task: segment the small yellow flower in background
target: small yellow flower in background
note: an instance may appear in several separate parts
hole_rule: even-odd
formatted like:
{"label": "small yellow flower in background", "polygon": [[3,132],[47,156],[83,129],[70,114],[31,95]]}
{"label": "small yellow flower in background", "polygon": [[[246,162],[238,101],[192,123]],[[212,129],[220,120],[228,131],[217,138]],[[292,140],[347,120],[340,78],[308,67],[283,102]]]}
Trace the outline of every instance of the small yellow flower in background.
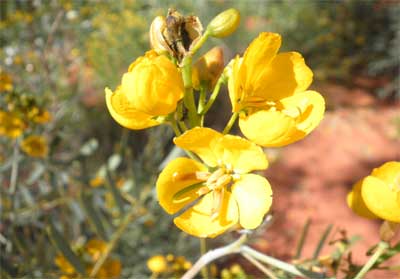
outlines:
{"label": "small yellow flower in background", "polygon": [[157,55],[155,51],[148,51],[145,56],[140,57],[130,65],[128,72],[123,75],[121,85],[113,92],[106,87],[106,100],[108,109],[112,117],[121,125],[130,129],[142,129],[162,124],[157,120],[157,116],[165,116],[176,110],[177,103],[183,96],[184,90],[182,78],[178,69],[167,57]]}
{"label": "small yellow flower in background", "polygon": [[41,157],[41,158],[45,157],[48,153],[48,147],[46,139],[42,136],[34,135],[30,135],[32,136],[29,136],[21,142],[21,149],[27,154],[32,157]]}
{"label": "small yellow flower in background", "polygon": [[0,92],[4,92],[2,91],[8,92],[12,90],[13,88],[13,83],[11,75],[4,71],[0,69]]}
{"label": "small yellow flower in background", "polygon": [[22,134],[26,127],[25,123],[18,117],[11,113],[3,111],[0,111],[0,135],[6,136],[12,138],[16,138],[18,137]]}
{"label": "small yellow flower in background", "polygon": [[100,186],[104,185],[105,182],[103,177],[99,176],[95,176],[94,178],[90,179],[89,184],[90,186],[95,188]]}
{"label": "small yellow flower in background", "polygon": [[240,113],[239,126],[243,134],[252,141],[263,146],[277,147],[286,145],[302,139],[314,129],[322,119],[325,108],[324,98],[316,91],[306,91],[312,81],[313,73],[306,65],[301,54],[294,52],[277,53],[281,44],[281,38],[279,34],[263,32],[249,45],[242,58],[238,56],[231,62],[231,75],[228,82],[229,94],[232,105],[232,111]]}
{"label": "small yellow flower in background", "polygon": [[51,114],[46,110],[39,110],[39,111],[36,115],[32,117],[33,122],[40,124],[44,124],[50,121],[51,119]]}
{"label": "small yellow flower in background", "polygon": [[400,228],[400,162],[392,161],[386,163],[379,167],[374,169],[370,175],[357,182],[353,187],[352,191],[348,194],[347,199],[348,206],[357,214],[362,217],[370,219],[381,219],[385,221],[380,228],[380,235],[382,240],[389,241],[396,233]]}
{"label": "small yellow flower in background", "polygon": [[174,214],[198,199],[196,204],[174,219],[174,223],[185,232],[198,237],[214,237],[239,223],[243,228],[254,229],[261,224],[264,216],[268,211],[272,203],[272,191],[269,183],[264,177],[248,173],[254,170],[262,170],[268,168],[268,161],[261,148],[253,143],[237,136],[229,135],[224,135],[209,128],[203,128],[197,127],[174,139],[176,145],[198,155],[205,164],[200,163],[192,159],[184,158],[177,158],[169,163],[159,176],[156,187],[160,205],[170,214]]}
{"label": "small yellow flower in background", "polygon": [[[101,240],[97,239],[92,239],[87,242],[83,248],[83,251],[89,256],[82,259],[86,265],[86,273],[90,274],[92,271],[96,262],[101,256],[105,251],[107,247],[107,243]],[[120,277],[122,266],[120,261],[116,259],[108,258],[99,270],[97,274],[94,278],[103,279],[115,279]],[[64,274],[59,278],[62,279],[82,278],[64,256],[60,255],[55,258],[55,263],[60,269]]]}
{"label": "small yellow flower in background", "polygon": [[156,273],[162,273],[167,271],[168,267],[166,258],[162,255],[156,255],[147,260],[147,266],[151,272]]}
{"label": "small yellow flower in background", "polygon": [[60,269],[60,270],[69,275],[71,275],[75,273],[75,270],[73,266],[69,263],[65,257],[61,255],[57,255],[55,259],[55,263]]}
{"label": "small yellow flower in background", "polygon": [[179,277],[188,270],[192,267],[192,263],[183,256],[175,256],[171,254],[165,255],[167,256],[161,255],[157,255],[153,256],[147,260],[147,266],[152,273],[157,274],[162,273],[169,278],[168,274],[169,275],[176,275],[172,277]]}
{"label": "small yellow flower in background", "polygon": [[99,239],[92,239],[88,241],[85,246],[85,251],[89,254],[93,261],[97,261],[100,257],[105,251],[107,247],[107,243]]}

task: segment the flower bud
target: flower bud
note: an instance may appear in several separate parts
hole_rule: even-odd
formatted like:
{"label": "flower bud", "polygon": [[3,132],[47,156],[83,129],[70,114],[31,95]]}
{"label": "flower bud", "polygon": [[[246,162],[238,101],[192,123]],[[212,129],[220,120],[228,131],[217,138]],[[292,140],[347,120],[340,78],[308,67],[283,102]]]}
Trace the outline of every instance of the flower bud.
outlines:
{"label": "flower bud", "polygon": [[166,271],[168,267],[167,264],[165,257],[161,255],[154,255],[156,256],[152,256],[147,262],[147,267],[154,273],[161,273]]}
{"label": "flower bud", "polygon": [[384,221],[381,226],[379,231],[380,237],[380,239],[386,242],[389,242],[400,230],[400,224],[392,222],[386,221]]}
{"label": "flower bud", "polygon": [[220,38],[225,37],[233,33],[237,28],[239,24],[240,20],[240,14],[238,10],[231,8],[217,15],[209,24],[207,28],[207,30],[210,34],[211,36]]}
{"label": "flower bud", "polygon": [[197,76],[192,79],[195,87],[197,86],[194,81],[198,80],[198,82],[203,84],[209,89],[213,88],[217,80],[222,72],[224,68],[224,62],[223,51],[221,47],[214,47],[201,57],[194,65],[193,74]]}
{"label": "flower bud", "polygon": [[177,104],[184,94],[184,88],[181,74],[176,66],[166,57],[162,55],[157,55],[155,51],[149,51],[145,55],[135,60],[130,66],[127,73],[123,74],[121,85],[113,92],[107,88],[106,91],[106,103],[111,116],[121,125],[130,129],[142,129],[161,124],[156,118],[159,116],[165,116],[176,110]]}
{"label": "flower bud", "polygon": [[163,35],[163,33],[166,27],[166,22],[165,17],[161,16],[157,16],[153,21],[151,24],[149,33],[151,46],[158,54],[162,54],[166,53],[170,51],[170,49]]}

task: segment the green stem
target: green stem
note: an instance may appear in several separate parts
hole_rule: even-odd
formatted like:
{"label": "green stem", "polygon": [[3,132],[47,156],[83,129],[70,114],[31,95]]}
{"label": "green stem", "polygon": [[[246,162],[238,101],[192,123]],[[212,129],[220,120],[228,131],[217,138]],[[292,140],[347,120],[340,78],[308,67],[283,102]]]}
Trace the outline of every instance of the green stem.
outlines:
{"label": "green stem", "polygon": [[171,119],[171,121],[169,122],[176,136],[180,136],[182,134],[178,127],[177,122],[175,119]]}
{"label": "green stem", "polygon": [[[201,256],[205,255],[207,252],[207,246],[206,239],[204,238],[200,238],[200,248]],[[201,270],[202,277],[205,279],[207,279],[209,278],[209,274],[208,269],[206,264]]]}
{"label": "green stem", "polygon": [[218,80],[210,97],[207,103],[204,107],[200,112],[201,116],[202,115],[206,114],[209,109],[210,109],[217,97],[220,91],[221,85],[225,83],[226,78],[222,75],[221,76]]}
{"label": "green stem", "polygon": [[261,253],[245,245],[241,247],[241,253],[245,253],[258,260],[262,262],[275,267],[293,275],[302,277],[307,278],[324,278],[322,274],[321,274],[306,270],[301,270],[299,269],[295,266],[279,260]]}
{"label": "green stem", "polygon": [[200,115],[204,109],[205,104],[206,92],[205,87],[201,85],[200,86],[199,99],[198,108],[197,110]]}
{"label": "green stem", "polygon": [[210,34],[210,33],[207,29],[204,34],[202,36],[197,42],[195,46],[190,50],[190,55],[193,56],[203,45],[207,40],[209,38]]}
{"label": "green stem", "polygon": [[230,131],[232,127],[239,115],[239,114],[240,113],[236,112],[233,114],[232,115],[230,119],[226,125],[223,131],[223,134],[228,134]]}
{"label": "green stem", "polygon": [[191,128],[192,128],[198,125],[198,118],[197,111],[194,98],[192,84],[192,74],[191,70],[192,64],[192,58],[190,55],[186,55],[182,61],[182,76],[185,90],[184,99],[184,104],[187,109],[188,109],[189,121]]}
{"label": "green stem", "polygon": [[383,242],[383,241],[379,243],[377,249],[368,261],[358,273],[354,278],[355,279],[359,279],[363,278],[366,273],[370,270],[382,254],[389,246],[390,245],[386,242]]}

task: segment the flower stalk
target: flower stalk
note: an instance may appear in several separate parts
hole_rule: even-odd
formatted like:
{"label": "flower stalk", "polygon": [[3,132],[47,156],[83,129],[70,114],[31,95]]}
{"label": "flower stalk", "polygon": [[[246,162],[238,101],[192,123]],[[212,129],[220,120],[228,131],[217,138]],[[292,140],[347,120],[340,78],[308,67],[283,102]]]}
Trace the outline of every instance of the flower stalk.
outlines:
{"label": "flower stalk", "polygon": [[367,262],[354,278],[355,279],[360,279],[364,277],[366,273],[370,270],[379,258],[383,253],[389,246],[390,245],[386,242],[381,241],[378,245],[377,249]]}

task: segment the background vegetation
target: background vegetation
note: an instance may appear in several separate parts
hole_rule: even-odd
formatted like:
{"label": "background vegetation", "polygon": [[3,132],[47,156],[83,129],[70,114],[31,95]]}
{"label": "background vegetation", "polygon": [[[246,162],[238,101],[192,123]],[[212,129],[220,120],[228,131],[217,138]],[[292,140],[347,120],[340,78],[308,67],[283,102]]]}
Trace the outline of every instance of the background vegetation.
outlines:
{"label": "background vegetation", "polygon": [[[51,120],[43,125],[29,124],[19,138],[0,137],[0,183],[1,187],[0,260],[1,278],[56,278],[64,273],[55,265],[54,258],[61,250],[65,256],[73,249],[78,261],[85,243],[91,239],[101,239],[112,244],[111,256],[122,263],[122,278],[149,276],[146,261],[151,255],[172,253],[187,256],[189,260],[196,260],[198,253],[198,241],[180,232],[172,223],[171,218],[161,210],[157,203],[153,186],[158,172],[171,149],[172,132],[164,127],[151,129],[145,132],[124,130],[111,119],[104,104],[104,87],[115,88],[124,72],[132,61],[149,49],[148,28],[155,15],[164,15],[169,7],[176,7],[181,13],[198,15],[205,26],[212,17],[226,8],[234,7],[241,11],[242,21],[237,33],[226,40],[210,40],[209,45],[222,45],[225,50],[225,63],[237,52],[242,52],[260,31],[272,31],[282,33],[284,50],[296,50],[303,54],[314,72],[316,84],[333,81],[353,87],[359,76],[373,81],[372,90],[380,99],[391,100],[400,97],[399,77],[400,37],[400,6],[397,1],[208,1],[111,1],[81,0],[69,1],[1,0],[0,5],[0,41],[1,81],[0,110],[9,112],[18,107],[21,114],[34,107],[51,112]],[[19,147],[23,138],[37,133],[47,139],[49,150],[46,158],[34,158],[24,153]]]}

